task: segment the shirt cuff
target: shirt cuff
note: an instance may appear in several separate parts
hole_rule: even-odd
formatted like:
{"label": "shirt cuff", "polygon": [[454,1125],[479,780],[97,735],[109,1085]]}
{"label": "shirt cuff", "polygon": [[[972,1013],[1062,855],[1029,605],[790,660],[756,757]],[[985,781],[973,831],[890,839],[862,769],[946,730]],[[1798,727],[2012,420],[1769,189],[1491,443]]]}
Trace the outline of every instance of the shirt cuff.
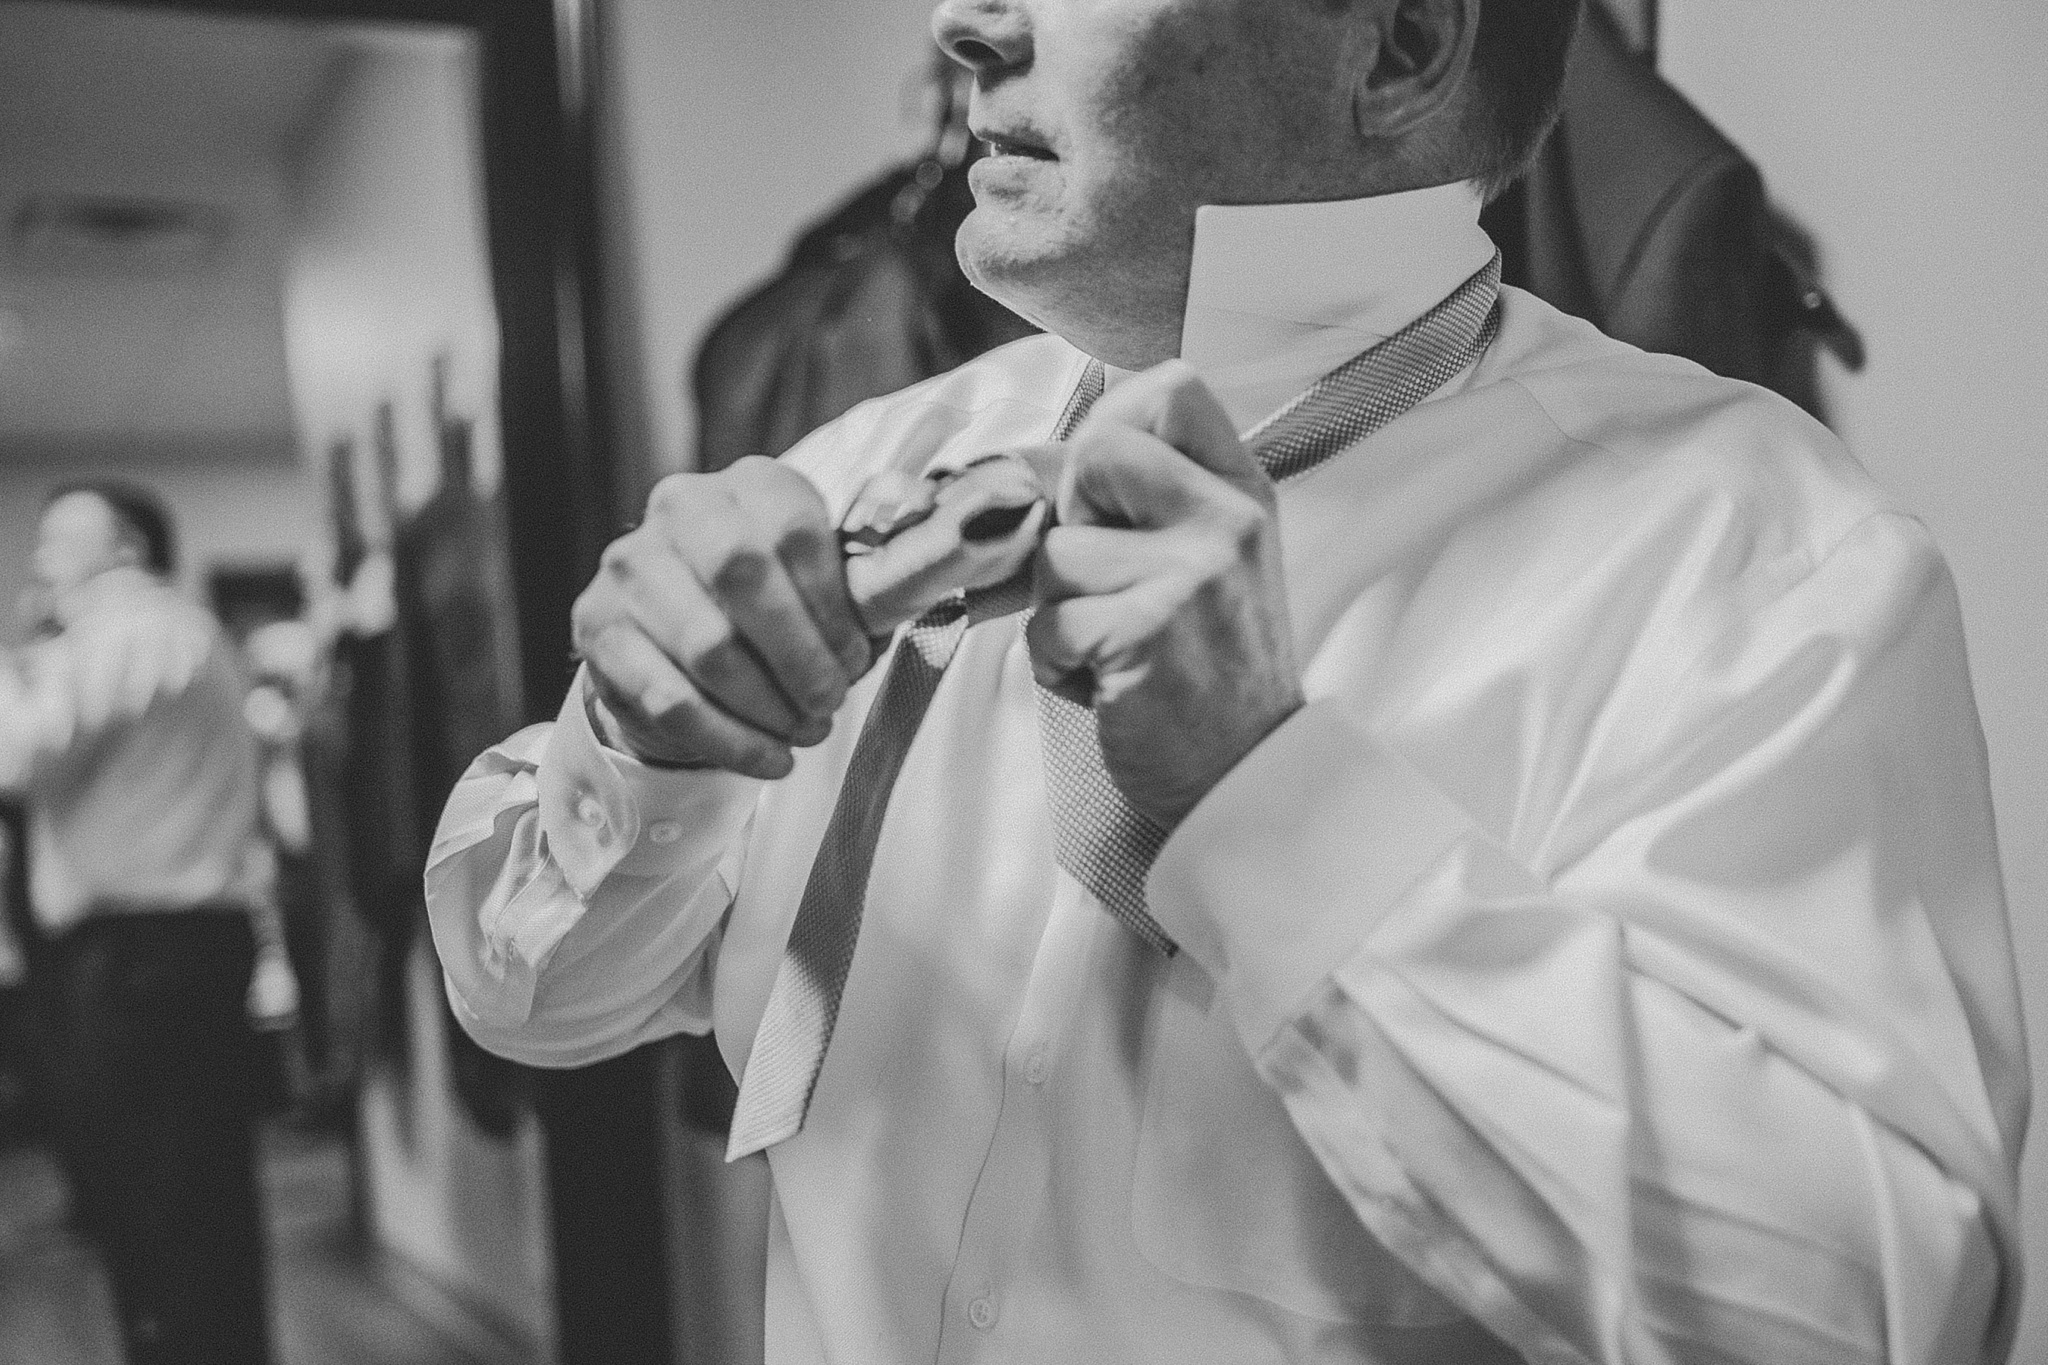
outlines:
{"label": "shirt cuff", "polygon": [[1170,936],[1226,991],[1245,1045],[1254,1055],[1304,1009],[1321,982],[1352,956],[1404,892],[1475,827],[1468,815],[1403,759],[1361,733],[1332,700],[1305,705],[1256,747],[1189,813],[1165,844],[1148,877],[1148,907]]}
{"label": "shirt cuff", "polygon": [[602,743],[593,730],[586,704],[586,676],[580,670],[558,715],[538,769],[539,813],[551,856],[576,894],[586,899],[613,873],[636,875],[666,872],[703,849],[723,847],[734,838],[755,804],[762,781],[719,770],[681,770],[655,767]]}

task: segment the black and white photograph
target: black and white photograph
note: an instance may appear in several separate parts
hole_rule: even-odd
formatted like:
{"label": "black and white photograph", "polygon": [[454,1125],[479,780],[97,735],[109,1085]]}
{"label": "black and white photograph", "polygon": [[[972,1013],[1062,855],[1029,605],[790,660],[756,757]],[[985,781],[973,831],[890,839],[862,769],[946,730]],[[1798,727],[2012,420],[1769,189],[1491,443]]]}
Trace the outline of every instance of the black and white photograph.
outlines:
{"label": "black and white photograph", "polygon": [[551,0],[0,0],[0,1363],[111,1365],[2038,1365],[2048,1341],[2048,1144],[2029,1137],[2048,1024],[2048,8],[2016,0]]}

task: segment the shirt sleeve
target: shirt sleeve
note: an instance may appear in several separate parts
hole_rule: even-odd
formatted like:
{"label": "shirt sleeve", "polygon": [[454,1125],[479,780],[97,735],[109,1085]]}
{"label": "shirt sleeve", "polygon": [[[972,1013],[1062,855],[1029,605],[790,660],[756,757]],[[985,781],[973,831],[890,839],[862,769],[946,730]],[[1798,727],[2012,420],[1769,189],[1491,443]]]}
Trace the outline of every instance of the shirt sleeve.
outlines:
{"label": "shirt sleeve", "polygon": [[85,755],[94,739],[114,727],[140,718],[160,697],[176,695],[190,686],[219,644],[215,631],[181,611],[128,609],[100,613],[23,652],[10,664],[0,661],[0,791],[27,795],[58,778]]}
{"label": "shirt sleeve", "polygon": [[76,710],[69,685],[58,685],[46,665],[32,679],[28,659],[0,660],[0,793],[25,794],[36,776],[45,771],[71,747],[76,731]]}
{"label": "shirt sleeve", "polygon": [[1588,751],[1560,766],[1536,701],[1547,680],[1518,678],[1517,746],[1389,740],[1341,696],[1316,699],[1245,760],[1175,832],[1151,875],[1151,904],[1165,926],[1220,984],[1251,1055],[1333,1182],[1374,1236],[1533,1362],[1938,1362],[2003,1360],[2020,1292],[2014,1171],[2026,1106],[2026,1068],[1979,734],[1948,573],[1917,523],[1885,512],[1860,523],[1827,557],[1754,601],[1710,603],[1687,667],[1646,680],[1627,668],[1582,725]]}
{"label": "shirt sleeve", "polygon": [[736,891],[738,856],[762,784],[727,772],[658,770],[603,745],[592,731],[580,672],[556,722],[529,727],[479,757],[458,782],[443,812],[426,868],[426,905],[453,1012],[473,1037],[491,1051],[530,1065],[571,1068],[615,1056],[653,1038],[710,1029],[710,979],[723,919]]}

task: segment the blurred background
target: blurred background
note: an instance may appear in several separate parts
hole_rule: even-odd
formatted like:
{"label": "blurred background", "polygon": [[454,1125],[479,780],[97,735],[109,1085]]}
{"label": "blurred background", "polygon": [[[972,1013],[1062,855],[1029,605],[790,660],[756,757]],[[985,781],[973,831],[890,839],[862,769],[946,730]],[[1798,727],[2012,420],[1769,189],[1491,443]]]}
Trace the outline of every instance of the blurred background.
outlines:
{"label": "blurred background", "polygon": [[[661,474],[779,450],[840,410],[1023,333],[1024,325],[965,288],[950,260],[968,147],[955,87],[931,62],[926,0],[234,0],[181,4],[0,0],[0,651],[22,645],[38,619],[29,558],[48,489],[81,476],[142,480],[164,495],[185,546],[180,588],[219,616],[240,644],[260,762],[262,856],[293,988],[252,1004],[275,1358],[290,1362],[736,1362],[758,1361],[767,1186],[761,1161],[722,1162],[730,1085],[710,1044],[682,1039],[578,1072],[539,1074],[484,1056],[451,1025],[423,925],[418,873],[443,795],[472,755],[525,722],[553,715],[567,681],[567,606]],[[1516,280],[1632,339],[1780,389],[1830,422],[1877,477],[1929,522],[1958,576],[1993,773],[2038,1076],[2048,1052],[2048,179],[2048,9],[2016,0],[1809,0],[1617,0],[1585,42],[1555,153],[1488,216]],[[39,953],[18,808],[7,812],[0,964],[0,1360],[67,1365],[124,1358],[102,1256],[72,1194],[51,1108]],[[2048,1143],[2027,1153],[2028,1247],[2048,1265]],[[2016,1360],[2048,1359],[2048,1293],[2033,1294]],[[1676,262],[1655,291],[1629,272],[1662,251]]]}

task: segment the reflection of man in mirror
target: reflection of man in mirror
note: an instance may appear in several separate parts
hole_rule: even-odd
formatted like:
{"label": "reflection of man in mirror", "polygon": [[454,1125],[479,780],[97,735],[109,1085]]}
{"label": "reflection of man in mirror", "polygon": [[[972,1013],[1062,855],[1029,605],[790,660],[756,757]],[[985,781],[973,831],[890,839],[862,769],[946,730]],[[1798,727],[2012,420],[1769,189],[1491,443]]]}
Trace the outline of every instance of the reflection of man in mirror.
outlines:
{"label": "reflection of man in mirror", "polygon": [[[61,487],[43,510],[34,560],[46,610],[41,637],[18,657],[0,661],[0,789],[25,796],[30,816],[30,904],[48,941],[47,962],[55,1118],[83,1224],[104,1250],[129,1361],[247,1363],[268,1360],[260,1204],[255,1180],[251,1098],[255,1063],[248,1014],[257,955],[252,917],[267,906],[268,888],[257,883],[255,741],[243,718],[244,676],[215,618],[170,587],[175,541],[167,508],[147,489],[110,481]],[[265,935],[276,965],[282,942]]]}
{"label": "reflection of man in mirror", "polygon": [[1576,0],[945,0],[935,33],[975,78],[970,122],[989,146],[958,250],[980,286],[1050,331],[850,413],[775,462],[665,481],[577,606],[584,669],[559,718],[488,751],[450,800],[429,872],[430,908],[456,1011],[488,1046],[539,1065],[579,1065],[670,1033],[713,1029],[740,1082],[733,1150],[767,1150],[775,1181],[767,1300],[770,1362],[954,1360],[1237,1362],[1980,1360],[2003,1354],[2018,1297],[2014,1185],[2026,1076],[1984,766],[1950,577],[1932,544],[1821,428],[1767,393],[1617,343],[1498,281],[1478,209],[1524,165],[1552,115]]}

